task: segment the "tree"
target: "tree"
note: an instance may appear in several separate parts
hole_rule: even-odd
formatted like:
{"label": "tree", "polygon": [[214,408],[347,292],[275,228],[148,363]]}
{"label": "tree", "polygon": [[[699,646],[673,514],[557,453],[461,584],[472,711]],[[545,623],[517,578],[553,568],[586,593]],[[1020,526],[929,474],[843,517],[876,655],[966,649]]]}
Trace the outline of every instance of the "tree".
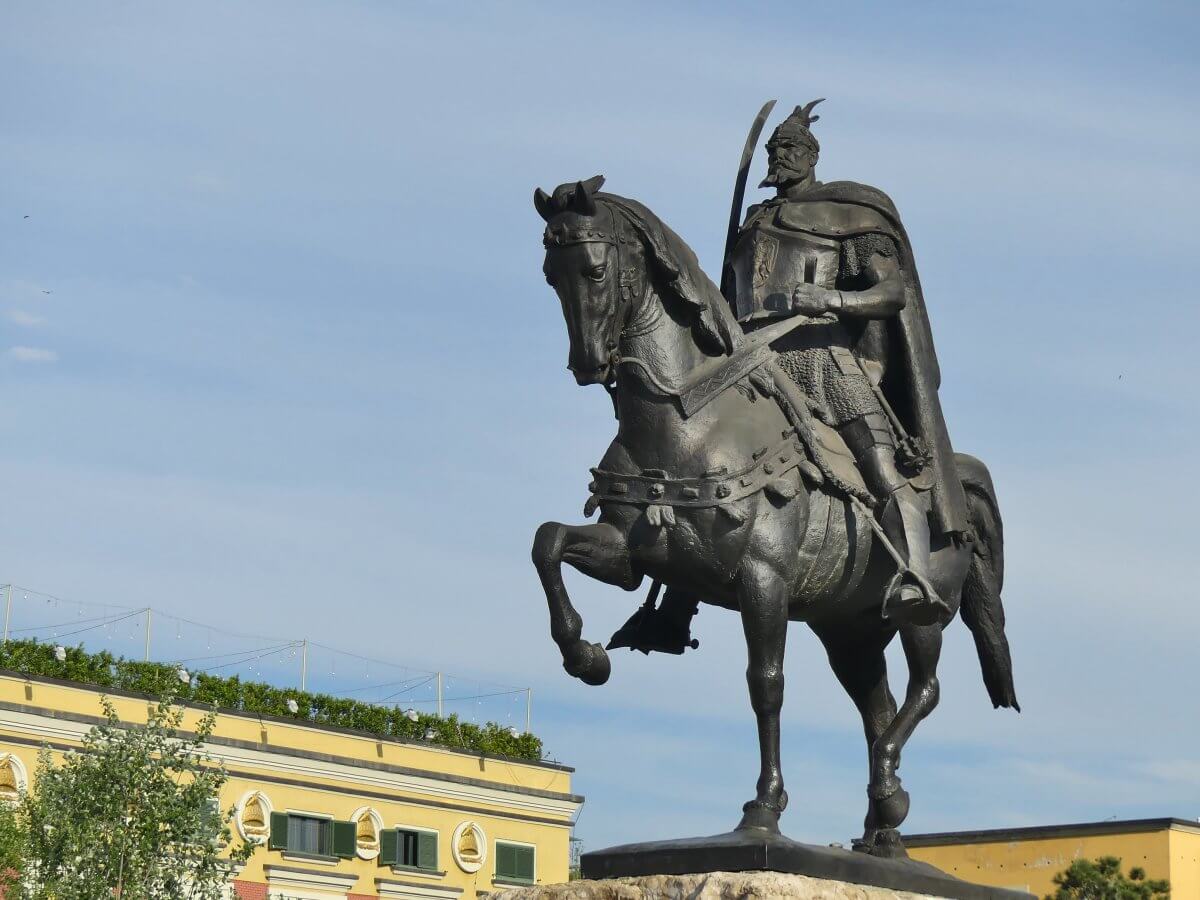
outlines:
{"label": "tree", "polygon": [[102,698],[106,722],[93,728],[83,739],[83,750],[69,752],[61,765],[55,765],[47,748],[41,752],[32,790],[24,794],[15,815],[22,848],[20,891],[4,893],[5,900],[183,900],[215,900],[223,896],[231,864],[243,864],[255,848],[250,844],[232,845],[231,821],[235,810],[220,811],[215,801],[228,776],[202,747],[215,726],[215,713],[204,716],[191,736],[180,734],[184,710],[167,697],[151,707],[146,726],[122,724],[110,699]]}
{"label": "tree", "polygon": [[19,881],[24,859],[24,851],[27,840],[26,830],[17,810],[5,803],[0,803],[0,900],[12,900],[20,894]]}
{"label": "tree", "polygon": [[1120,870],[1121,860],[1113,856],[1103,856],[1094,861],[1083,859],[1076,859],[1067,870],[1056,875],[1053,880],[1058,890],[1052,895],[1048,895],[1047,900],[1168,900],[1170,893],[1169,881],[1163,880],[1147,880],[1145,870],[1139,867],[1132,867],[1127,878]]}

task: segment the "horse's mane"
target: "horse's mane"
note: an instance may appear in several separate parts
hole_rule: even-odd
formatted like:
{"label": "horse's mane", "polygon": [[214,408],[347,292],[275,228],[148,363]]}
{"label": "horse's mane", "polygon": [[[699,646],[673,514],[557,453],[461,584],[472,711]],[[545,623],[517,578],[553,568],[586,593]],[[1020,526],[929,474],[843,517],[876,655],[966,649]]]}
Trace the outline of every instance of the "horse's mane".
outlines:
{"label": "horse's mane", "polygon": [[640,235],[648,257],[674,295],[694,311],[696,337],[703,347],[714,353],[731,354],[738,345],[742,333],[723,295],[702,269],[693,250],[652,211],[639,202],[613,194],[601,192],[594,194],[596,201],[607,204]]}

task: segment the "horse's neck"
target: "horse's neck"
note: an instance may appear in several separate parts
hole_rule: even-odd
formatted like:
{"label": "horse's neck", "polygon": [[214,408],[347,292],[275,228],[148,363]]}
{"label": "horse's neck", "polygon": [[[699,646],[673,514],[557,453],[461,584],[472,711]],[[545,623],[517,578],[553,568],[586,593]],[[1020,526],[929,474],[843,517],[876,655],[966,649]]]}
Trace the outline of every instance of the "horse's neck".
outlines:
{"label": "horse's neck", "polygon": [[[690,443],[687,433],[703,427],[699,421],[685,420],[679,406],[678,395],[695,368],[709,358],[696,343],[691,327],[663,305],[657,296],[649,296],[632,315],[619,345],[620,358],[615,395],[618,416],[620,423],[617,441],[643,466],[673,468],[681,461],[676,458],[675,444]],[[664,465],[669,460],[674,464]]]}
{"label": "horse's neck", "polygon": [[618,377],[618,390],[638,381],[657,393],[676,393],[686,382],[692,371],[709,357],[696,343],[692,328],[666,308],[661,299],[651,287],[631,316],[620,341],[619,352],[622,361]]}

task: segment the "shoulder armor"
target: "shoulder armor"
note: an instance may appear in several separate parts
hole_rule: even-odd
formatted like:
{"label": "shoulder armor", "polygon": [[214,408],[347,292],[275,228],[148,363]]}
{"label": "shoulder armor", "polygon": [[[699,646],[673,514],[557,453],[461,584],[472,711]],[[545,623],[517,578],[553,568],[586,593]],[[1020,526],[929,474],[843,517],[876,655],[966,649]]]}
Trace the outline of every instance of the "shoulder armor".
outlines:
{"label": "shoulder armor", "polygon": [[775,221],[779,226],[790,230],[805,231],[835,238],[845,238],[869,232],[878,232],[890,235],[895,234],[895,229],[881,212],[871,207],[852,202],[841,202],[830,200],[813,201],[793,201],[780,205]]}

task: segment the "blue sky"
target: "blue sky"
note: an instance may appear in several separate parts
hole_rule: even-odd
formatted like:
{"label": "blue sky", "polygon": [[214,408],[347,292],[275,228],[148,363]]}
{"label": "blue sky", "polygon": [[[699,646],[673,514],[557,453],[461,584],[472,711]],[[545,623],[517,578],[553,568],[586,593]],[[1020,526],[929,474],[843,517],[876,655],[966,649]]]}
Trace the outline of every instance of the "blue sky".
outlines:
{"label": "blue sky", "polygon": [[[1200,15],[1189,4],[760,4],[752,11],[713,4],[531,4],[6,2],[0,18],[0,579],[83,600],[158,608],[259,633],[309,636],[401,663],[534,687],[536,729],[589,797],[577,831],[587,846],[726,830],[751,792],[757,763],[739,627],[731,613],[705,608],[694,624],[703,646],[681,659],[619,654],[608,686],[590,689],[562,674],[527,549],[540,521],[578,519],[588,474],[613,433],[607,397],[569,378],[561,313],[540,275],[540,227],[530,192],[603,171],[612,190],[647,202],[717,271],[734,167],[749,121],[763,100],[778,96],[781,110],[822,95],[820,178],[872,182],[894,196],[912,236],[943,366],[943,399],[955,443],[992,467],[1006,520],[1008,621],[1023,715],[990,710],[966,629],[952,625],[941,670],[943,704],[912,740],[901,772],[914,796],[909,832],[1149,815],[1200,816],[1200,719],[1194,681],[1200,603],[1193,568],[1197,480],[1187,473],[1200,441],[1192,362],[1200,318],[1195,293]],[[792,803],[782,824],[795,838],[844,842],[860,831],[866,773],[860,727],[811,634],[795,626],[790,635],[783,757]],[[605,639],[641,598],[572,577],[587,636]]]}

